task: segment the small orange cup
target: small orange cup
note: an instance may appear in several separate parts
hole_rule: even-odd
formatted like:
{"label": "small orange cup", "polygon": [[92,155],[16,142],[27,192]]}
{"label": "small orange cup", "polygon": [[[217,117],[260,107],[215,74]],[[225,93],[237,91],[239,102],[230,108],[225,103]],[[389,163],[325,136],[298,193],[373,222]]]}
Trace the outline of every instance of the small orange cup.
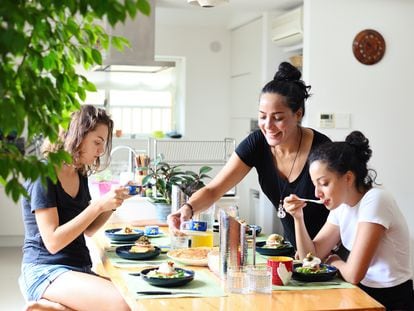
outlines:
{"label": "small orange cup", "polygon": [[272,284],[275,285],[281,286],[282,285],[287,285],[291,279],[293,267],[293,258],[285,256],[274,256],[272,257],[268,257],[267,262],[267,266],[271,267],[272,269]]}

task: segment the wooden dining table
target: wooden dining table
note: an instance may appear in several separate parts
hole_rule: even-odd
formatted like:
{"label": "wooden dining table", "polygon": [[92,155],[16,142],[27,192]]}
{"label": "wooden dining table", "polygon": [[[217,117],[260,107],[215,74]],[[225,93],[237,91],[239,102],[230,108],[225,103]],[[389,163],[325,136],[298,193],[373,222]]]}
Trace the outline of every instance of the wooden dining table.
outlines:
{"label": "wooden dining table", "polygon": [[[135,270],[127,266],[121,268],[112,263],[107,256],[105,251],[109,246],[108,239],[105,237],[104,230],[96,233],[92,240],[93,245],[92,258],[98,273],[110,278],[115,285],[119,290],[132,310],[228,310],[323,310],[386,310],[383,306],[364,292],[359,287],[347,288],[323,289],[273,290],[271,294],[235,294],[229,293],[225,296],[217,297],[185,297],[142,299],[137,299],[135,294],[128,286],[124,278],[125,272]],[[221,280],[206,267],[192,266],[191,269],[195,271],[203,271],[206,273],[211,273],[217,281],[217,286],[223,286]],[[162,229],[167,233],[167,228]]]}

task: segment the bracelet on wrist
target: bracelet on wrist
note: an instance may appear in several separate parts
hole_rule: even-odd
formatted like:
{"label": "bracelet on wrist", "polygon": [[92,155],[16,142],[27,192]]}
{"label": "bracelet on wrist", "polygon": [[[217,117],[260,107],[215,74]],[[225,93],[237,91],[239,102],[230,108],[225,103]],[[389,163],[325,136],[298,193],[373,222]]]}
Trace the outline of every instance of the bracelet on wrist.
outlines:
{"label": "bracelet on wrist", "polygon": [[189,203],[184,203],[183,206],[188,206],[190,208],[191,212],[191,217],[193,217],[194,213],[193,206]]}

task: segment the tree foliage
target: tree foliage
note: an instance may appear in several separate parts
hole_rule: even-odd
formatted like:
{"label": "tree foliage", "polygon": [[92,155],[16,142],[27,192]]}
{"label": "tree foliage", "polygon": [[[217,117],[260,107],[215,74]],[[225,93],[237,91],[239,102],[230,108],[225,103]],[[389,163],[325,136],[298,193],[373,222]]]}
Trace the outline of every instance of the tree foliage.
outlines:
{"label": "tree foliage", "polygon": [[79,108],[86,95],[86,91],[96,91],[95,86],[76,71],[76,65],[82,65],[86,70],[92,66],[102,64],[102,49],[108,49],[110,44],[121,50],[129,42],[123,37],[109,37],[101,25],[104,19],[113,26],[129,17],[138,19],[137,12],[150,15],[150,6],[147,0],[0,0],[0,183],[5,185],[6,194],[17,201],[22,194],[27,195],[21,184],[21,180],[51,177],[56,182],[56,175],[53,168],[71,160],[66,152],[58,152],[50,155],[48,161],[41,161],[34,156],[24,155],[16,145],[16,138],[24,136],[28,145],[40,135],[53,141],[57,139],[60,126],[67,127],[71,112]]}

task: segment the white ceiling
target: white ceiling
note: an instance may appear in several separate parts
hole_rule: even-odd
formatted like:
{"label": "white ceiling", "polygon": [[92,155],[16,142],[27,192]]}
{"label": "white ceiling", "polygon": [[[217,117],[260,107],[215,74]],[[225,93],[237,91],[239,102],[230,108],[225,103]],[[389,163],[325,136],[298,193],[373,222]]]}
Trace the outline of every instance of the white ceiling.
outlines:
{"label": "white ceiling", "polygon": [[212,8],[203,8],[199,6],[188,4],[186,0],[156,0],[156,23],[169,25],[196,26],[213,26],[231,28],[236,27],[243,23],[253,19],[265,12],[272,12],[279,14],[303,4],[303,0],[229,0],[229,2]]}

